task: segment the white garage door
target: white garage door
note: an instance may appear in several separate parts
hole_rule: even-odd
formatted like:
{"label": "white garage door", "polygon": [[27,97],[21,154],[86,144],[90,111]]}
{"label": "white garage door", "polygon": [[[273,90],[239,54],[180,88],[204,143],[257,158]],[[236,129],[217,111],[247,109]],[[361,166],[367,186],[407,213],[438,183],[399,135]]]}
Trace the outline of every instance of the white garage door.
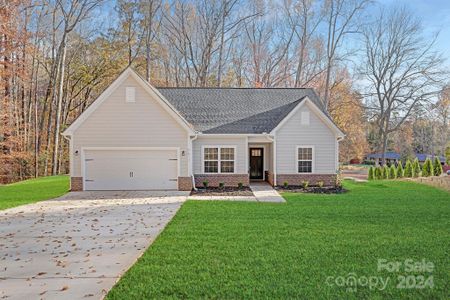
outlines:
{"label": "white garage door", "polygon": [[177,150],[85,150],[84,154],[85,162],[85,190],[158,190],[177,189],[177,177],[178,171]]}

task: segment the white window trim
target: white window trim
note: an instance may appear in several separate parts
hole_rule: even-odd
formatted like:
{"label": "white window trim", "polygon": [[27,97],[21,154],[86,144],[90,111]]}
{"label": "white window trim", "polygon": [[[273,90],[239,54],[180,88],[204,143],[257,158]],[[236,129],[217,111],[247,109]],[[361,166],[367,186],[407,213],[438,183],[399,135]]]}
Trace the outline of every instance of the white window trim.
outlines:
{"label": "white window trim", "polygon": [[[235,145],[202,145],[201,158],[201,174],[209,175],[210,174],[236,174],[237,164],[237,150],[236,152],[237,146]],[[204,152],[205,148],[218,148],[218,172],[216,173],[206,173],[205,170],[205,165]],[[221,170],[220,148],[233,148],[234,150],[234,168],[233,172],[228,172],[222,173]],[[224,160],[227,161],[233,161],[231,160]]]}
{"label": "white window trim", "polygon": [[[314,174],[315,172],[315,147],[312,145],[297,145],[295,151],[295,166],[296,172],[294,173],[301,174]],[[298,167],[298,160],[299,162],[298,156],[298,152],[299,148],[311,148],[312,150],[312,169],[310,173],[303,172],[299,172]]]}

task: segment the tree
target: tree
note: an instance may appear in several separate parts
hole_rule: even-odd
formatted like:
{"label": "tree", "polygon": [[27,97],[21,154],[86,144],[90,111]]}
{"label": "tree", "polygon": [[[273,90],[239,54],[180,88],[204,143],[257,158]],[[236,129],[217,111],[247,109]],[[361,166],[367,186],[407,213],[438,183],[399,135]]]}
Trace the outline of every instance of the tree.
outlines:
{"label": "tree", "polygon": [[421,176],[421,169],[418,158],[415,158],[413,162],[413,177],[417,177]]}
{"label": "tree", "polygon": [[368,180],[373,180],[375,179],[374,168],[373,166],[370,166],[368,172]]}
{"label": "tree", "polygon": [[439,157],[436,156],[434,159],[433,166],[433,172],[434,176],[440,176],[443,172],[443,170],[441,162],[439,158]]}
{"label": "tree", "polygon": [[396,171],[397,177],[397,178],[401,178],[404,177],[404,171],[403,166],[401,160],[398,164],[397,169],[397,173]]}
{"label": "tree", "polygon": [[325,87],[323,99],[324,106],[328,108],[328,102],[332,72],[338,60],[344,58],[338,56],[340,55],[339,51],[347,35],[357,32],[359,26],[358,17],[361,17],[361,13],[371,1],[366,0],[328,0],[324,2],[324,11],[327,29],[326,46],[326,64]]}
{"label": "tree", "polygon": [[390,176],[389,167],[386,165],[385,164],[382,168],[382,178],[385,179],[390,179]]}
{"label": "tree", "polygon": [[429,41],[424,37],[422,24],[412,14],[405,9],[393,8],[389,12],[381,11],[373,25],[367,27],[363,32],[364,48],[364,60],[361,71],[365,78],[369,83],[365,94],[369,111],[375,121],[380,137],[378,148],[379,152],[383,153],[382,161],[385,162],[384,152],[386,152],[389,135],[398,130],[401,126],[411,115],[414,109],[430,101],[438,94],[441,89],[445,72],[442,70],[443,60],[433,49],[436,39]]}
{"label": "tree", "polygon": [[409,178],[415,177],[414,169],[412,164],[410,160],[409,159],[406,161],[404,173],[404,177]]}
{"label": "tree", "polygon": [[397,171],[394,164],[392,164],[389,169],[389,179],[396,179],[397,177]]}
{"label": "tree", "polygon": [[431,161],[431,159],[427,158],[424,163],[422,169],[422,176],[426,177],[433,176],[434,174],[433,169],[433,165]]}

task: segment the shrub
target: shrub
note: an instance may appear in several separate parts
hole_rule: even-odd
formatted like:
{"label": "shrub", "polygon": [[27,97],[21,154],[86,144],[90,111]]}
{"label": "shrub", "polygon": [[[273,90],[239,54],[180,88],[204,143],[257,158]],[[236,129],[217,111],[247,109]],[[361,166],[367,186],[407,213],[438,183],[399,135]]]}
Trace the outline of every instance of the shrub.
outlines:
{"label": "shrub", "polygon": [[410,178],[414,177],[414,171],[413,166],[410,160],[408,159],[406,162],[404,172],[404,177]]}
{"label": "shrub", "polygon": [[386,164],[383,168],[383,174],[382,172],[383,179],[389,179],[389,168]]}
{"label": "shrub", "polygon": [[238,188],[241,189],[243,188],[243,183],[241,182],[238,183]]}
{"label": "shrub", "polygon": [[319,188],[323,188],[324,184],[324,182],[322,181],[318,181],[317,184]]}
{"label": "shrub", "polygon": [[305,189],[307,189],[309,184],[309,181],[305,180],[307,181],[302,181],[302,187]]}
{"label": "shrub", "polygon": [[207,188],[209,184],[209,182],[210,181],[207,180],[203,181],[203,184],[204,188]]}
{"label": "shrub", "polygon": [[421,170],[419,162],[417,158],[416,158],[413,163],[413,177],[419,177],[421,172]]}
{"label": "shrub", "polygon": [[401,162],[400,161],[397,167],[397,178],[402,178],[404,175],[404,171],[403,166]]}
{"label": "shrub", "polygon": [[224,188],[224,182],[219,182],[219,188],[222,189]]}
{"label": "shrub", "polygon": [[285,188],[287,188],[289,184],[288,183],[286,180],[285,182],[283,182],[284,189]]}
{"label": "shrub", "polygon": [[432,160],[428,158],[424,161],[426,162],[423,164],[422,172],[422,176],[426,177],[433,176],[433,165],[431,161]]}
{"label": "shrub", "polygon": [[395,167],[394,164],[392,164],[389,170],[389,178],[392,179],[396,179],[397,177],[397,172]]}
{"label": "shrub", "polygon": [[443,173],[443,169],[439,158],[435,156],[433,164],[434,176],[439,176]]}
{"label": "shrub", "polygon": [[369,167],[368,174],[368,180],[374,180],[375,178],[374,179],[375,173],[374,175],[375,170],[374,172],[374,167],[370,166],[372,167]]}
{"label": "shrub", "polygon": [[380,166],[376,168],[375,168],[374,172],[375,170],[375,179],[379,180],[382,179],[382,167]]}

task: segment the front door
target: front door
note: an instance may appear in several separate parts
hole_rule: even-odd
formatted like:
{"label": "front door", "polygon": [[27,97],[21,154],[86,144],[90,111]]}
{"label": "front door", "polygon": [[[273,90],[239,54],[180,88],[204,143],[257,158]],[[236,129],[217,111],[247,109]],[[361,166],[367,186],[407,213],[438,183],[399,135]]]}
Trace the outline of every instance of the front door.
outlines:
{"label": "front door", "polygon": [[250,159],[250,179],[263,179],[263,174],[264,170],[263,166],[264,148],[251,148],[249,149]]}

